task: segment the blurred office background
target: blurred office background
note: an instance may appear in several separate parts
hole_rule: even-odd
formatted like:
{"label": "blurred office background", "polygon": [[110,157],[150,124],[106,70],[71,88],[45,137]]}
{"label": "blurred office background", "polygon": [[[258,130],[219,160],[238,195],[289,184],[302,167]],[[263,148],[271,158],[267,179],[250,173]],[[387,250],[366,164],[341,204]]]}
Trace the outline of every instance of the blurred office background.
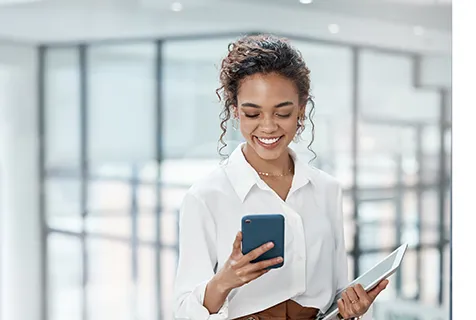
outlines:
{"label": "blurred office background", "polygon": [[[144,0],[0,0],[0,319],[5,320],[141,320],[172,319],[172,292],[177,256],[177,214],[184,193],[194,181],[214,169],[220,159],[216,150],[220,132],[218,115],[221,109],[215,94],[220,60],[226,53],[228,43],[245,33],[269,32],[288,37],[302,53],[312,72],[312,89],[316,104],[316,138],[312,147],[319,156],[313,164],[337,177],[345,188],[344,209],[350,277],[358,276],[404,241],[410,244],[403,266],[377,303],[377,319],[449,319],[451,284],[450,269],[451,91],[451,1],[421,0],[253,0],[188,0],[180,2]],[[227,138],[233,148],[240,140],[238,133],[230,129]],[[304,142],[293,146],[303,157],[311,159]]]}

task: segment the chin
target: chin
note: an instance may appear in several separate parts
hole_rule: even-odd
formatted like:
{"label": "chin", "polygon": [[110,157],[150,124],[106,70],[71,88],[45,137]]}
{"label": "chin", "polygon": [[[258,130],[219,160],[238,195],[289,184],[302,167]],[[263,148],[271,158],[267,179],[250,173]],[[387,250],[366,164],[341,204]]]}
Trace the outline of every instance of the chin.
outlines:
{"label": "chin", "polygon": [[282,153],[283,152],[272,151],[274,152],[258,150],[255,149],[256,152],[261,159],[270,161],[274,160],[279,159]]}

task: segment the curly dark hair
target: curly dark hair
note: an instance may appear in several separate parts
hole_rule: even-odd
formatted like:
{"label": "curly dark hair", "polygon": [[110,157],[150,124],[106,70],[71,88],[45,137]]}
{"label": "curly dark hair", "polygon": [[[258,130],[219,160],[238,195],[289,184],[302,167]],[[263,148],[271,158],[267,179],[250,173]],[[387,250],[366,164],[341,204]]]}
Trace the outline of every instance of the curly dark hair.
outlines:
{"label": "curly dark hair", "polygon": [[[310,71],[304,61],[300,52],[292,46],[286,38],[281,38],[271,35],[249,35],[241,38],[236,41],[229,44],[227,56],[222,60],[220,74],[220,86],[216,91],[219,101],[224,100],[224,107],[220,114],[222,132],[219,139],[221,146],[218,151],[222,157],[226,157],[221,151],[228,145],[223,139],[227,131],[227,124],[231,117],[232,113],[232,107],[237,105],[237,94],[241,80],[248,76],[259,73],[266,74],[275,73],[285,77],[293,81],[298,89],[299,99],[299,105],[311,105],[308,118],[311,122],[312,138],[307,148],[313,153],[314,157],[311,161],[316,158],[316,153],[312,150],[311,146],[314,140],[314,135],[315,127],[312,118],[315,107],[314,102],[310,93]],[[299,121],[297,134],[299,137],[304,129],[304,122],[307,118],[305,114]]]}

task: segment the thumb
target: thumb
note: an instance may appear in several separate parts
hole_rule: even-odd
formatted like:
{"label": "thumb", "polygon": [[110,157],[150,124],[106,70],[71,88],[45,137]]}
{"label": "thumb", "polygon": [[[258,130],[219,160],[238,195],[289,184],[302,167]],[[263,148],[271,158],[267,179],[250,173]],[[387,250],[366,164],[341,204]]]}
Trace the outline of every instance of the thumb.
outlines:
{"label": "thumb", "polygon": [[233,245],[232,255],[233,254],[241,254],[241,248],[242,234],[240,230],[236,235]]}
{"label": "thumb", "polygon": [[375,288],[370,291],[369,292],[368,294],[372,300],[373,301],[380,293],[381,292],[386,288],[389,282],[386,278],[385,280],[381,281]]}

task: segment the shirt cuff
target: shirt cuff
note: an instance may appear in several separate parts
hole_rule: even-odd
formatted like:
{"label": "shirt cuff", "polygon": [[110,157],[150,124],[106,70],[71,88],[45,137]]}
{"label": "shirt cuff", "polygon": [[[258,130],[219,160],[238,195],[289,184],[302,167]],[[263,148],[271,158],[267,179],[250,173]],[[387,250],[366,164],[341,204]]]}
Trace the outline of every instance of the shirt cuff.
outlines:
{"label": "shirt cuff", "polygon": [[208,283],[208,280],[195,288],[186,299],[183,304],[181,308],[179,313],[175,315],[175,320],[228,320],[228,308],[229,302],[227,297],[223,305],[218,312],[214,314],[210,314],[208,310],[203,305],[205,294],[206,287]]}

